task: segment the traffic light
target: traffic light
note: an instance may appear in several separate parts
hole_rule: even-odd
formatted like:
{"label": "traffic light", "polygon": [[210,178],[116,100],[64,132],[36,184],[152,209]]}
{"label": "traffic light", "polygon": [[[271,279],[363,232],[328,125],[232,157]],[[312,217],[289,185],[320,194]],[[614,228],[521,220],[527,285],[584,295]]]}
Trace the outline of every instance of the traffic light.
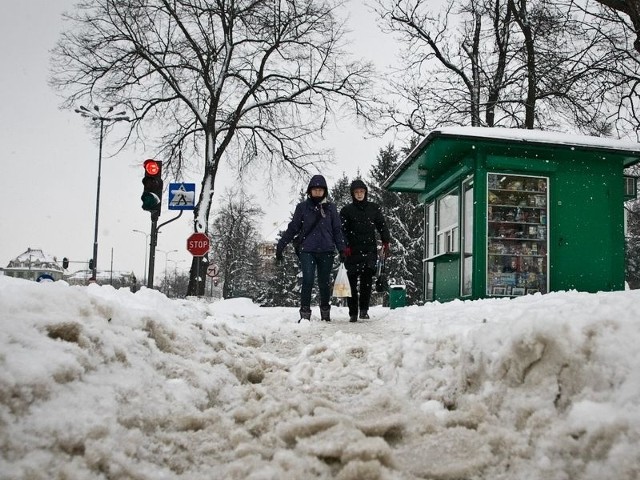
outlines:
{"label": "traffic light", "polygon": [[94,262],[93,259],[91,259],[89,260],[89,264],[88,266],[89,270],[93,270],[94,266]]}
{"label": "traffic light", "polygon": [[152,159],[144,160],[144,177],[142,181],[144,188],[143,193],[141,197],[143,210],[155,212],[159,215],[161,211],[161,202],[163,189],[162,172],[162,162]]}
{"label": "traffic light", "polygon": [[68,269],[69,263],[69,259],[66,257],[64,257],[62,262],[62,266],[64,270]]}

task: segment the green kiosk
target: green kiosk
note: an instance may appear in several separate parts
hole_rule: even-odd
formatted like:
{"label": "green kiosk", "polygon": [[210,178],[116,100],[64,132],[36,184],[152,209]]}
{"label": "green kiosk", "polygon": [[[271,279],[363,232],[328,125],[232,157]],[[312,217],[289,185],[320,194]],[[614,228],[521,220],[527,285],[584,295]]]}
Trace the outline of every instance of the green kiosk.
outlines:
{"label": "green kiosk", "polygon": [[636,198],[636,178],[624,175],[624,169],[640,162],[640,144],[629,141],[519,129],[466,127],[451,127],[433,131],[416,146],[383,185],[390,191],[418,193],[425,206],[424,296],[426,301],[516,296],[573,289],[590,292],[624,290],[625,261],[624,256],[625,215],[624,201]]}

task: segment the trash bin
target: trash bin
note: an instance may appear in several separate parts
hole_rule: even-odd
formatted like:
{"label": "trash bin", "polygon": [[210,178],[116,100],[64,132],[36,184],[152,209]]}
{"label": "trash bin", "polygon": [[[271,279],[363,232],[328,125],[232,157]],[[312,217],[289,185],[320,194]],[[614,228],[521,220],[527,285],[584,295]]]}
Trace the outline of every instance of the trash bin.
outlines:
{"label": "trash bin", "polygon": [[406,289],[405,285],[389,285],[389,305],[390,309],[393,309],[406,306]]}

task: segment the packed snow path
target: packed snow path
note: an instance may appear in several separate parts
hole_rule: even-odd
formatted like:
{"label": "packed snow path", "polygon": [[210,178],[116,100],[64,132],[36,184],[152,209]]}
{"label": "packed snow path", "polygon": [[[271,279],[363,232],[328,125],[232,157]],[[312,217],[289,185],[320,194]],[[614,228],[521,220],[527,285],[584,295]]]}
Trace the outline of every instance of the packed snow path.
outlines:
{"label": "packed snow path", "polygon": [[297,308],[261,308],[244,299],[221,301],[171,300],[147,288],[135,294],[106,287],[70,287],[63,282],[44,285],[0,277],[0,475],[2,479],[392,479],[638,479],[640,474],[640,331],[638,291],[592,294],[569,292],[501,300],[447,303],[397,309],[372,308],[370,320],[349,324],[346,308],[333,308],[331,323],[319,322],[316,307],[313,321],[297,324]]}

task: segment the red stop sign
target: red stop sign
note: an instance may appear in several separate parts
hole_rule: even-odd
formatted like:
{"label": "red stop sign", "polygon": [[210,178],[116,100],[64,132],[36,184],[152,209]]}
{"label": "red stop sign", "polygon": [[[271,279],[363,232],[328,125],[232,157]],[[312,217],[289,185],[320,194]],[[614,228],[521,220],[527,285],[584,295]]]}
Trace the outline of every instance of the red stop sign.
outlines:
{"label": "red stop sign", "polygon": [[192,255],[197,257],[201,257],[208,253],[210,249],[210,243],[209,239],[206,234],[202,233],[193,233],[187,240],[187,249]]}

